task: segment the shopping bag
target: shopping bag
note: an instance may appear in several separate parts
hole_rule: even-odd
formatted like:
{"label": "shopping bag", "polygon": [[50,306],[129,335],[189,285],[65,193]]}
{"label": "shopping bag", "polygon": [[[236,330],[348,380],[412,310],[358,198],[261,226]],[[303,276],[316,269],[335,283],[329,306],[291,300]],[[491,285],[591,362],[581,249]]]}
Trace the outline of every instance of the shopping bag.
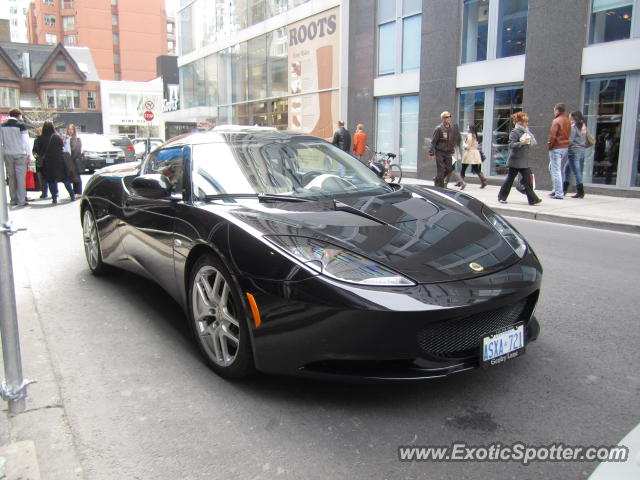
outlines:
{"label": "shopping bag", "polygon": [[25,182],[25,186],[27,191],[38,191],[40,190],[37,184],[38,183],[34,171],[30,169],[27,169],[26,173]]}

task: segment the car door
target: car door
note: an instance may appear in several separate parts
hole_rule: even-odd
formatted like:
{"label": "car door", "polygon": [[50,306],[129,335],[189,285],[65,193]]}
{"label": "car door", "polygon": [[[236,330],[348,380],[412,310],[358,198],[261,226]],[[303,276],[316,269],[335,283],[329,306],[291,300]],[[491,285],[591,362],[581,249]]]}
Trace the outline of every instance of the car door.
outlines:
{"label": "car door", "polygon": [[173,260],[175,218],[178,205],[184,202],[184,173],[186,156],[184,151],[187,147],[181,146],[159,150],[149,156],[141,168],[141,174],[160,174],[165,176],[173,186],[171,196],[166,198],[154,199],[138,195],[132,191],[125,199],[123,209],[126,226],[123,238],[123,242],[130,260],[138,266],[142,273],[162,286],[166,291],[175,296],[176,288]]}

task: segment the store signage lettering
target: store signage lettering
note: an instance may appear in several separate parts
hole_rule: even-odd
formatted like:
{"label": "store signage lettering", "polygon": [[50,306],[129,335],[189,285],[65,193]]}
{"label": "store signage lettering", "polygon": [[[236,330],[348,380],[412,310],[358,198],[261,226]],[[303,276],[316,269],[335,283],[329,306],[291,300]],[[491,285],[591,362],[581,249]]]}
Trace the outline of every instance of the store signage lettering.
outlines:
{"label": "store signage lettering", "polygon": [[296,28],[289,29],[290,46],[301,44],[308,40],[313,40],[317,37],[321,38],[327,35],[332,35],[337,30],[336,15],[334,14],[324,18],[321,18],[306,25],[302,25]]}

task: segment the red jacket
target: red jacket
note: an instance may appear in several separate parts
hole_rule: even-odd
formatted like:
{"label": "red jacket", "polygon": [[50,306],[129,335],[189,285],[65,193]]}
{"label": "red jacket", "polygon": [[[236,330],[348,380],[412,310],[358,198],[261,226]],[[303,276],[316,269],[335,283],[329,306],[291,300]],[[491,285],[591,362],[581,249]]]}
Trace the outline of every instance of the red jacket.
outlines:
{"label": "red jacket", "polygon": [[353,140],[353,153],[357,155],[361,155],[365,153],[366,145],[366,140],[367,134],[363,130],[359,130],[354,133]]}
{"label": "red jacket", "polygon": [[549,150],[564,148],[568,148],[570,141],[569,142],[571,127],[571,122],[565,113],[560,113],[553,121],[551,127],[547,143]]}

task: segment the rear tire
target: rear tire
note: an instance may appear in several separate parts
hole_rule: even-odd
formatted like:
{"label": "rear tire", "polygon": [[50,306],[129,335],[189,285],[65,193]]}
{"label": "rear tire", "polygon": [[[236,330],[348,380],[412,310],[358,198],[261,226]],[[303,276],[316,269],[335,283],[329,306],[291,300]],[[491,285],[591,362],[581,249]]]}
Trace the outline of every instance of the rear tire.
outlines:
{"label": "rear tire", "polygon": [[402,170],[399,164],[393,164],[390,164],[385,174],[385,181],[389,183],[393,183],[400,184],[402,177]]}
{"label": "rear tire", "polygon": [[241,299],[241,294],[235,286],[226,268],[211,254],[204,254],[197,260],[190,274],[188,297],[190,326],[196,342],[208,366],[223,378],[239,378],[247,376],[255,371],[246,314]]}

